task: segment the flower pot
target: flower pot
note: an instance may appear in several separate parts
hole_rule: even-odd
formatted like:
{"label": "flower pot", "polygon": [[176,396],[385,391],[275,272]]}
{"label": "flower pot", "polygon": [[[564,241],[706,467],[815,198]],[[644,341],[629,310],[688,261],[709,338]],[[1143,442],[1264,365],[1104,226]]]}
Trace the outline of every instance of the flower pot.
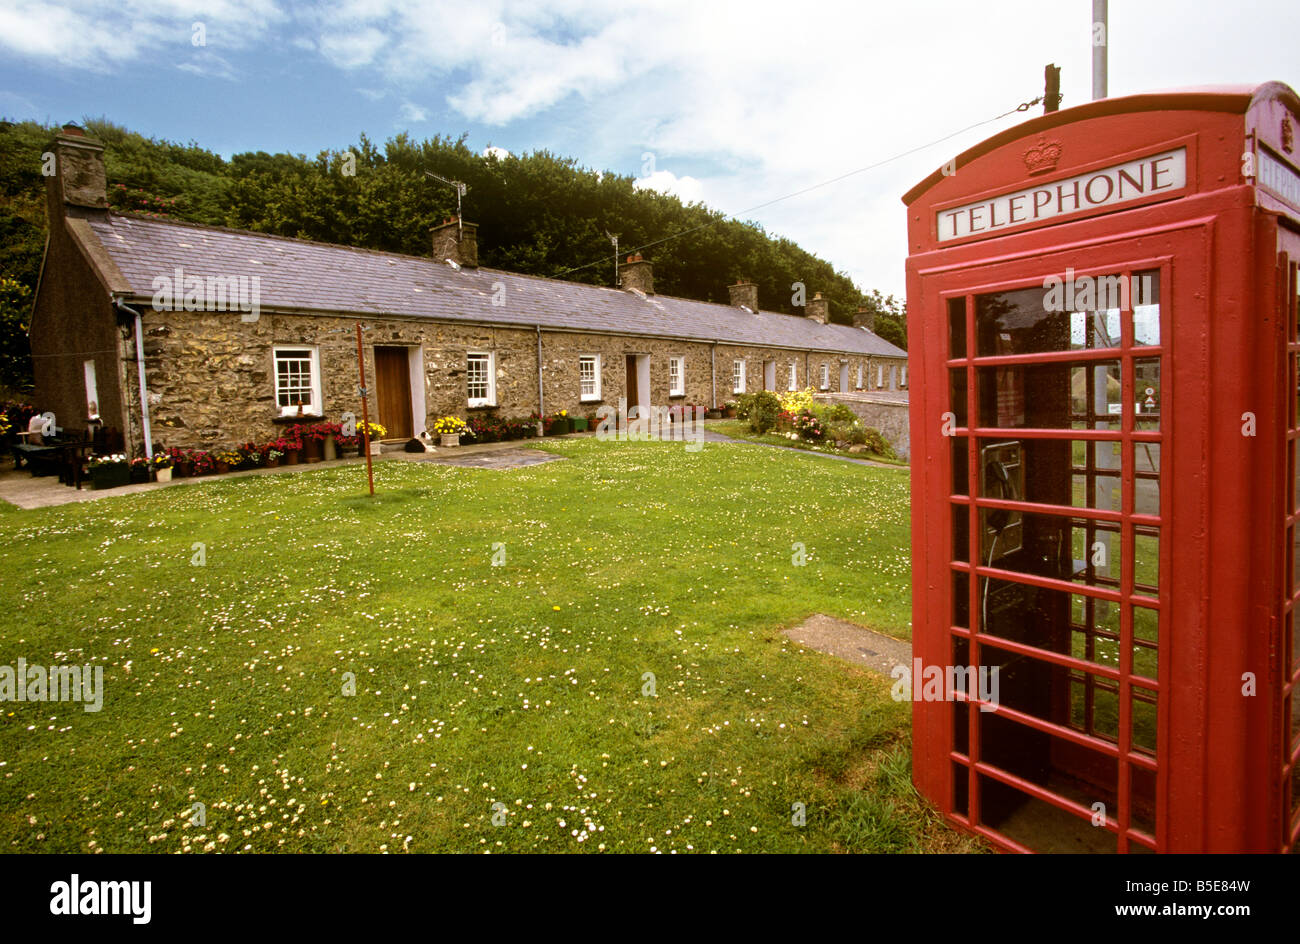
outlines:
{"label": "flower pot", "polygon": [[378,441],[370,441],[370,456],[377,456],[381,455],[381,443]]}
{"label": "flower pot", "polygon": [[303,441],[302,460],[308,463],[314,463],[322,461],[323,457],[323,444],[321,440],[304,437]]}
{"label": "flower pot", "polygon": [[324,439],[323,446],[323,457],[325,461],[331,461],[339,458],[334,435],[329,435]]}
{"label": "flower pot", "polygon": [[278,468],[280,464],[281,460],[278,458],[273,459],[269,458],[265,462],[265,467],[269,469],[272,468]]}
{"label": "flower pot", "polygon": [[182,461],[177,463],[174,467],[175,473],[178,477],[192,477],[194,474],[194,464],[191,462],[186,462]]}
{"label": "flower pot", "polygon": [[107,463],[90,468],[90,477],[94,490],[107,489],[124,486],[130,483],[130,469],[125,463]]}
{"label": "flower pot", "polygon": [[225,474],[229,472],[231,468],[229,464],[221,461],[214,461],[214,468],[215,474]]}
{"label": "flower pot", "polygon": [[586,417],[569,417],[569,424],[572,432],[582,432],[588,430],[588,421]]}
{"label": "flower pot", "polygon": [[290,466],[298,464],[300,459],[300,451],[296,449],[289,449],[285,451],[284,464]]}
{"label": "flower pot", "polygon": [[440,445],[444,447],[455,447],[460,445],[460,435],[456,433],[449,434],[444,433],[440,435]]}
{"label": "flower pot", "polygon": [[172,480],[172,467],[158,467],[155,469],[156,481],[160,483],[166,483]]}
{"label": "flower pot", "polygon": [[150,481],[149,470],[148,466],[142,467],[133,467],[129,468],[128,476],[130,484],[143,484]]}

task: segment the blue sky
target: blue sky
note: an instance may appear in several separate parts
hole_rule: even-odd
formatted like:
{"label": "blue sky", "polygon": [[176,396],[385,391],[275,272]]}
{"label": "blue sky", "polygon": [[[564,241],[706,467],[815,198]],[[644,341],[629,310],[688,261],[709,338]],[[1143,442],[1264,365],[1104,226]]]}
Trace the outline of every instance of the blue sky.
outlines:
{"label": "blue sky", "polygon": [[[516,153],[546,148],[588,166],[617,171],[731,214],[886,158],[1002,112],[1041,93],[1043,64],[1061,65],[1066,108],[1089,100],[1090,0],[879,3],[639,0],[481,0],[473,4],[380,0],[329,0],[315,5],[266,0],[132,0],[0,0],[0,116],[57,122],[102,116],[147,135],[200,144],[226,156],[246,149],[306,153],[352,144],[362,131],[378,143],[402,130],[418,138],[466,133],[476,151],[490,144]],[[1111,95],[1180,86],[1282,80],[1296,86],[1300,5],[1293,1],[1111,0]],[[956,152],[1027,116],[1021,112],[887,166],[744,216],[830,260],[864,287],[901,295],[906,248],[901,193]]]}

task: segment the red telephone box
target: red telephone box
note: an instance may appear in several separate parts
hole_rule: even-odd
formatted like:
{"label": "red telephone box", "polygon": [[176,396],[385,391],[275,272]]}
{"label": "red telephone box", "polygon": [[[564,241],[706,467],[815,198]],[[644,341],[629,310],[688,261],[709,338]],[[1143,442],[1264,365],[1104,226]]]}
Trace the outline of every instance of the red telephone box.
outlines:
{"label": "red telephone box", "polygon": [[914,665],[947,674],[943,688],[914,677],[914,783],[950,820],[1011,851],[1294,851],[1300,847],[1300,664],[1294,631],[1300,588],[1297,385],[1300,248],[1300,156],[1294,140],[1300,100],[1285,84],[1182,91],[1103,100],[1025,122],[970,149],[907,193],[911,394]]}

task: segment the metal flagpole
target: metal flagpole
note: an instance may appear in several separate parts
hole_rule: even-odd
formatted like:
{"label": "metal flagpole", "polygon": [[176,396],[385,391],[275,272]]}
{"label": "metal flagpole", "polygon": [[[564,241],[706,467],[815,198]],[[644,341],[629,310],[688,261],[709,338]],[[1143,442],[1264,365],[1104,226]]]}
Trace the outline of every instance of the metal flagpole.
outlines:
{"label": "metal flagpole", "polygon": [[369,493],[373,498],[374,492],[373,473],[369,434],[368,409],[368,394],[364,370],[364,362],[362,342],[362,324],[357,321],[356,328],[357,352],[360,382],[359,391],[361,397],[363,428],[363,447],[365,452],[369,489]]}

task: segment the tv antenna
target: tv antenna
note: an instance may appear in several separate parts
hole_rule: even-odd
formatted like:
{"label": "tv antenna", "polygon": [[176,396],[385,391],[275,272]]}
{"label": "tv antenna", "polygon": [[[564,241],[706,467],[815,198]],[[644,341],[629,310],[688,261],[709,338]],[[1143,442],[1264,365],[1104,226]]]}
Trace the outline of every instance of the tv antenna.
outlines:
{"label": "tv antenna", "polygon": [[457,197],[457,212],[458,232],[463,232],[461,205],[463,197],[468,191],[468,186],[463,182],[446,178],[438,174],[426,171],[425,175],[435,179],[451,187],[456,191]]}
{"label": "tv antenna", "polygon": [[614,284],[616,288],[620,286],[618,273],[619,259],[619,234],[613,234],[605,229],[605,234],[608,238],[613,246],[614,258]]}

